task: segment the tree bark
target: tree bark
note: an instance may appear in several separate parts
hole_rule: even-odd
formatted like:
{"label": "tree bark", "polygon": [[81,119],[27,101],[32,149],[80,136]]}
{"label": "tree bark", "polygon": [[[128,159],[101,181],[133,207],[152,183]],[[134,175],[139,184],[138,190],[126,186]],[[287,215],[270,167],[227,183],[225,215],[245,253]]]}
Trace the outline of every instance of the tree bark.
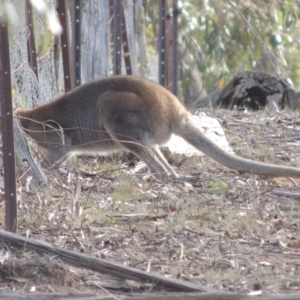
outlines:
{"label": "tree bark", "polygon": [[108,59],[110,55],[109,50],[109,1],[90,0],[86,1],[83,1],[82,28],[82,82],[90,82],[109,75],[110,65],[109,67],[110,60]]}
{"label": "tree bark", "polygon": [[145,27],[146,29],[145,20],[145,14],[142,0],[137,0],[135,6],[135,20],[136,28],[135,33],[136,31],[137,50],[138,70],[138,75],[145,77],[147,76],[147,66],[148,62],[147,55],[146,38]]}

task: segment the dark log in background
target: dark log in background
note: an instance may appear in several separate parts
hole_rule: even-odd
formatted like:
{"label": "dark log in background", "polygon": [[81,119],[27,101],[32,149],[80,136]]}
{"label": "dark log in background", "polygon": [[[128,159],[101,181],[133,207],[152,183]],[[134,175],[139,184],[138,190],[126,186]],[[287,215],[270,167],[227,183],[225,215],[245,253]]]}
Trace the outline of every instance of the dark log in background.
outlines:
{"label": "dark log in background", "polygon": [[235,107],[250,108],[248,109],[258,110],[268,105],[273,101],[275,102],[278,107],[282,109],[286,107],[294,110],[300,108],[300,92],[298,92],[284,80],[275,77],[260,70],[252,71],[242,70],[236,74],[232,80],[224,87],[209,94],[194,105],[195,108],[199,108],[209,106],[220,106],[226,108],[232,109]]}

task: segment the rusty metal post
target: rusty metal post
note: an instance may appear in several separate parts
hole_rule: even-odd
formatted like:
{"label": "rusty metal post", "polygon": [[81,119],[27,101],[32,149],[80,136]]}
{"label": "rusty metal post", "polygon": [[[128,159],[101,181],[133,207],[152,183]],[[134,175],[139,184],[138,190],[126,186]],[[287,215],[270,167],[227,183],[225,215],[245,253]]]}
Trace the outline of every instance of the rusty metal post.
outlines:
{"label": "rusty metal post", "polygon": [[16,190],[15,160],[14,151],[14,143],[13,120],[12,106],[11,87],[10,60],[9,49],[8,32],[7,25],[0,19],[0,91],[1,113],[1,129],[2,133],[3,155],[4,176],[5,202],[5,222],[6,230],[15,232],[17,227],[17,213]]}
{"label": "rusty metal post", "polygon": [[64,78],[65,88],[65,92],[72,90],[73,86],[72,73],[72,65],[70,43],[70,35],[68,19],[68,1],[66,0],[59,0],[58,2],[57,0],[58,5],[57,7],[59,18],[61,25],[62,25],[63,31],[61,35],[61,44],[62,50],[63,66]]}
{"label": "rusty metal post", "polygon": [[122,16],[121,14],[122,20],[122,38],[123,52],[126,70],[126,74],[128,75],[132,75],[132,67],[131,62],[130,51],[129,46],[127,33],[125,16],[124,11],[124,5],[122,5]]}
{"label": "rusty metal post", "polygon": [[159,83],[163,86],[167,85],[166,84],[166,55],[165,46],[166,23],[166,0],[160,0],[159,3],[159,39],[158,43],[159,53]]}
{"label": "rusty metal post", "polygon": [[121,21],[122,11],[122,4],[121,0],[114,0],[114,17],[113,15],[114,23],[114,55],[113,59],[114,61],[113,65],[114,69],[114,75],[120,75],[121,73],[121,66],[122,52],[121,54],[122,48],[122,24],[121,26],[122,20]]}
{"label": "rusty metal post", "polygon": [[178,6],[177,0],[173,0],[173,27],[172,34],[173,32],[172,43],[172,64],[173,68],[172,73],[172,93],[175,95],[179,94],[178,93],[178,16],[181,12],[181,11]]}
{"label": "rusty metal post", "polygon": [[32,69],[38,79],[37,59],[36,56],[36,50],[34,36],[34,32],[33,15],[31,2],[28,0],[26,0],[25,5],[26,14],[25,12],[26,20],[26,24],[29,30],[30,35],[29,36],[27,43],[28,49],[28,60]]}
{"label": "rusty metal post", "polygon": [[110,33],[110,52],[111,56],[110,56],[112,61],[112,65],[114,65],[114,0],[109,0],[109,13],[110,19],[109,17]]}
{"label": "rusty metal post", "polygon": [[73,0],[72,5],[72,22],[73,44],[73,51],[74,73],[74,87],[79,86],[81,83],[81,16],[82,6],[81,0]]}
{"label": "rusty metal post", "polygon": [[166,56],[165,55],[166,62],[166,86],[168,90],[172,90],[172,79],[173,67],[172,62],[173,64],[172,57],[172,18],[171,20],[172,16],[171,13],[167,13],[166,18],[166,37],[165,35],[166,41],[165,45],[166,49],[165,48]]}

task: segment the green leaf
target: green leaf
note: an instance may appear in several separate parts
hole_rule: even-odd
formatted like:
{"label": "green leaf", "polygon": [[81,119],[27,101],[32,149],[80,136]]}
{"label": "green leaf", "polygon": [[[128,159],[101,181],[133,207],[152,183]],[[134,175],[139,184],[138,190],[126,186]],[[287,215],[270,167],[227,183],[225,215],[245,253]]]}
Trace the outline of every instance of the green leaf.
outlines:
{"label": "green leaf", "polygon": [[216,184],[213,184],[211,188],[214,190],[220,190],[225,192],[228,191],[229,188],[227,184],[226,184],[220,179],[214,175],[211,175],[212,179],[215,183]]}

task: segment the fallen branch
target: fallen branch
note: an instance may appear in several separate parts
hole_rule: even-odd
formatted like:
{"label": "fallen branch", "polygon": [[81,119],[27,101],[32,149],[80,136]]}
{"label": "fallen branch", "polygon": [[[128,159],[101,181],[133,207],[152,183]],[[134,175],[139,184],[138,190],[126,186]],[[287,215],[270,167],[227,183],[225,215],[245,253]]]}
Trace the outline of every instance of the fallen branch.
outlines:
{"label": "fallen branch", "polygon": [[86,255],[63,249],[47,242],[25,237],[12,233],[0,230],[0,241],[8,243],[15,247],[32,249],[40,253],[46,254],[55,257],[68,264],[79,268],[83,268],[106,274],[110,274],[119,278],[122,278],[140,281],[142,280],[154,282],[158,286],[168,287],[173,289],[174,291],[201,292],[210,292],[219,293],[215,290],[198,284],[182,281],[175,279],[168,278],[164,276],[146,272],[133,268],[99,259]]}
{"label": "fallen branch", "polygon": [[121,300],[138,300],[136,299],[143,300],[182,300],[180,299],[189,300],[256,300],[254,299],[261,300],[300,300],[300,295],[293,294],[281,295],[265,295],[255,296],[249,295],[227,294],[205,293],[157,293],[149,294],[143,293],[136,296],[122,296],[118,298]]}
{"label": "fallen branch", "polygon": [[72,300],[117,300],[115,299],[124,300],[179,300],[183,299],[188,300],[255,300],[253,299],[262,300],[299,300],[300,295],[263,295],[257,296],[243,295],[233,294],[231,295],[227,294],[205,293],[139,293],[136,295],[117,295],[119,296],[85,294],[67,293],[33,293],[5,292],[0,294],[0,299],[11,300],[23,299],[40,300],[53,300],[57,299]]}
{"label": "fallen branch", "polygon": [[47,183],[47,179],[45,175],[41,169],[37,166],[31,155],[29,150],[27,141],[23,134],[17,121],[14,118],[14,133],[16,141],[16,150],[19,156],[26,160],[29,164],[30,168],[27,174],[28,176],[32,176],[33,178],[31,184],[32,188],[35,190],[39,188],[41,184],[45,184]]}
{"label": "fallen branch", "polygon": [[269,193],[279,196],[281,196],[293,198],[300,199],[300,193],[295,193],[284,191],[273,189],[275,190],[273,190]]}
{"label": "fallen branch", "polygon": [[77,293],[79,294],[73,293],[38,293],[40,292],[34,293],[35,292],[30,293],[8,292],[1,292],[0,297],[0,299],[11,300],[19,300],[17,299],[24,300],[22,299],[27,300],[27,299],[34,300],[58,300],[62,299],[67,300],[114,300],[117,299],[111,296],[103,295],[83,294]]}

